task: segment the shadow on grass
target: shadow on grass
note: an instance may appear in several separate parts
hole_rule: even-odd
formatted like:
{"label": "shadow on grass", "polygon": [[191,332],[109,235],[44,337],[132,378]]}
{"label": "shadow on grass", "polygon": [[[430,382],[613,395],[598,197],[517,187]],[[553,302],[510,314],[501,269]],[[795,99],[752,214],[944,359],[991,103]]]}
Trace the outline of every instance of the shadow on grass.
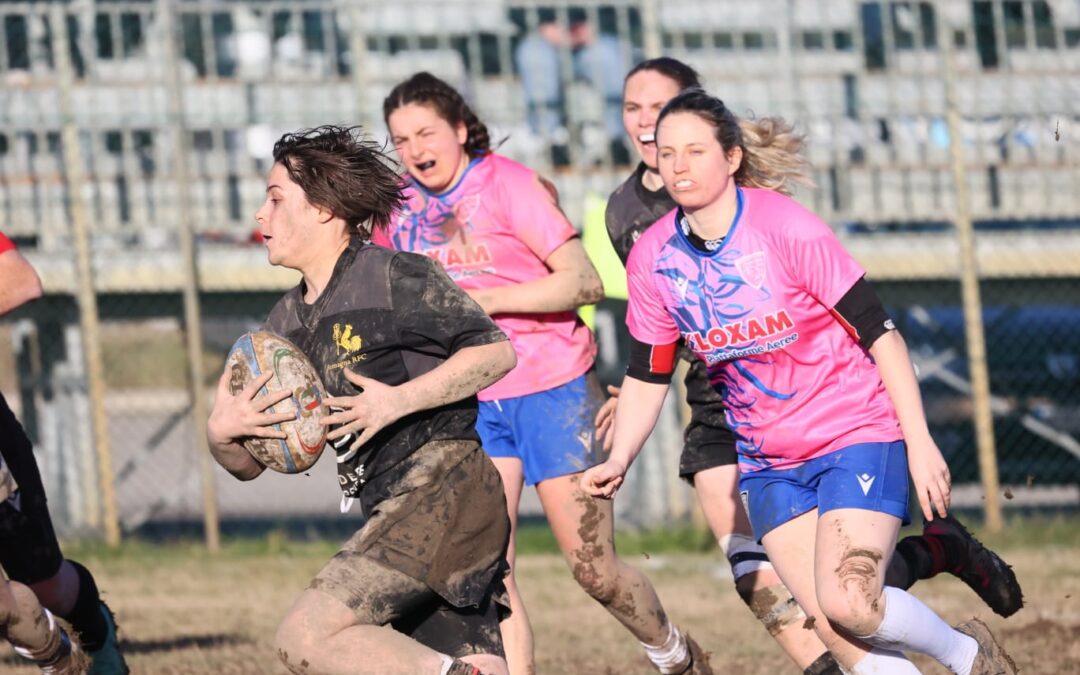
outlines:
{"label": "shadow on grass", "polygon": [[[198,635],[179,636],[156,640],[141,640],[121,639],[119,644],[123,655],[128,656],[191,649],[211,649],[253,644],[253,640],[243,636],[227,634]],[[0,666],[13,666],[28,665],[28,661],[11,653],[0,657]]]}

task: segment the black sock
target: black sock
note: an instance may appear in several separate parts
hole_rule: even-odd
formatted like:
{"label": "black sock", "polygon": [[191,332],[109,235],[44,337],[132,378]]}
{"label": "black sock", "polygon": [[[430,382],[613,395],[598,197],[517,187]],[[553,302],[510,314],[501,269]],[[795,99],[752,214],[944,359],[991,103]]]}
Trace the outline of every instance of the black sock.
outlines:
{"label": "black sock", "polygon": [[932,555],[926,543],[921,536],[909,536],[899,541],[894,552],[906,563],[908,575],[905,584],[898,584],[898,587],[905,590],[911,587],[916,581],[930,577],[933,564]]}
{"label": "black sock", "polygon": [[89,571],[78,562],[68,561],[75,569],[79,579],[79,590],[75,604],[69,615],[62,617],[70,623],[75,631],[79,634],[80,640],[85,650],[92,651],[100,648],[104,643],[107,636],[108,628],[100,607],[100,601],[99,592],[93,577]]}
{"label": "black sock", "polygon": [[804,675],[843,675],[843,672],[839,665],[830,652],[825,652],[809,666],[804,671]]}

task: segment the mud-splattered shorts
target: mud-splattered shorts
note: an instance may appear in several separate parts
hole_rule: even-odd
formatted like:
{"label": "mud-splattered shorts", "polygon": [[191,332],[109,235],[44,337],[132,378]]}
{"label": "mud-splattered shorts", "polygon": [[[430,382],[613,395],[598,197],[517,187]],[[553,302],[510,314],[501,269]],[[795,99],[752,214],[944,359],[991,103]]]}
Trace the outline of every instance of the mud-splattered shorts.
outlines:
{"label": "mud-splattered shorts", "polygon": [[37,583],[53,576],[59,569],[63,559],[48,510],[46,497],[31,443],[20,424],[4,400],[0,396],[0,454],[6,467],[18,488],[9,498],[0,503],[0,565],[9,578],[25,584]]}
{"label": "mud-splattered shorts", "polygon": [[604,460],[604,453],[595,432],[595,415],[605,400],[595,373],[591,371],[565,384],[548,390],[518,397],[480,402],[477,427],[485,451],[493,458],[505,457],[521,459],[526,484],[533,485],[547,479],[581,472]]}
{"label": "mud-splattered shorts", "polygon": [[368,521],[318,574],[308,587],[329,594],[353,610],[361,624],[389,625],[437,651],[457,657],[476,653],[503,654],[498,622],[506,605],[502,579],[506,569],[505,556],[510,531],[501,481],[497,471],[475,441],[433,441],[414,452],[390,487],[390,496],[372,507]]}

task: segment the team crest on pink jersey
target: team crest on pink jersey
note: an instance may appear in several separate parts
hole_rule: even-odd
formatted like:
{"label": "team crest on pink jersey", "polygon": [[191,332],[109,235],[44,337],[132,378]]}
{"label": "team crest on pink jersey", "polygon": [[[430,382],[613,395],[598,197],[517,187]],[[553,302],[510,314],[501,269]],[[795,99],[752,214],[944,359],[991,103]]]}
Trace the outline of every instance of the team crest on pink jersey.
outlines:
{"label": "team crest on pink jersey", "polygon": [[469,222],[481,204],[481,194],[473,194],[467,195],[460,199],[453,207],[453,212],[458,219],[463,222]]}
{"label": "team crest on pink jersey", "polygon": [[741,276],[747,284],[756,289],[760,289],[764,284],[766,276],[766,263],[765,254],[762,250],[742,257],[735,261],[735,266]]}

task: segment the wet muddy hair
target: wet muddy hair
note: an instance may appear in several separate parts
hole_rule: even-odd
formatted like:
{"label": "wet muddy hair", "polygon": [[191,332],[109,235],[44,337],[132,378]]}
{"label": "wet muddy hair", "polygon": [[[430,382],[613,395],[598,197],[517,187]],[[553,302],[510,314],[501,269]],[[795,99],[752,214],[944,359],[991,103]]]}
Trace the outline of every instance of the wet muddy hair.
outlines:
{"label": "wet muddy hair", "polygon": [[385,228],[404,201],[401,182],[393,162],[378,143],[366,138],[361,127],[325,125],[283,135],[273,147],[273,160],[285,167],[291,180],[302,188],[309,203],[329,211],[346,222],[352,235],[368,239],[373,228]]}
{"label": "wet muddy hair", "polygon": [[681,90],[692,88],[701,88],[702,84],[699,75],[696,70],[687,64],[677,59],[665,56],[646,60],[639,63],[630,70],[624,79],[624,86],[631,77],[643,71],[649,71],[656,72],[675,82]]}
{"label": "wet muddy hair", "polygon": [[390,114],[399,108],[409,104],[419,104],[429,106],[453,127],[463,123],[468,131],[464,147],[468,156],[474,159],[491,151],[491,140],[487,127],[478,117],[457,90],[445,81],[427,72],[419,72],[394,87],[383,103],[384,122],[388,125]]}
{"label": "wet muddy hair", "polygon": [[791,124],[778,117],[740,119],[726,107],[721,100],[708,94],[699,88],[684,90],[669,101],[658,116],[657,129],[668,114],[691,112],[715,128],[715,136],[726,153],[739,146],[743,152],[742,162],[734,177],[739,186],[769,189],[791,195],[797,185],[812,186],[812,182],[807,173],[808,163],[801,153],[805,140],[804,136],[796,132]]}

